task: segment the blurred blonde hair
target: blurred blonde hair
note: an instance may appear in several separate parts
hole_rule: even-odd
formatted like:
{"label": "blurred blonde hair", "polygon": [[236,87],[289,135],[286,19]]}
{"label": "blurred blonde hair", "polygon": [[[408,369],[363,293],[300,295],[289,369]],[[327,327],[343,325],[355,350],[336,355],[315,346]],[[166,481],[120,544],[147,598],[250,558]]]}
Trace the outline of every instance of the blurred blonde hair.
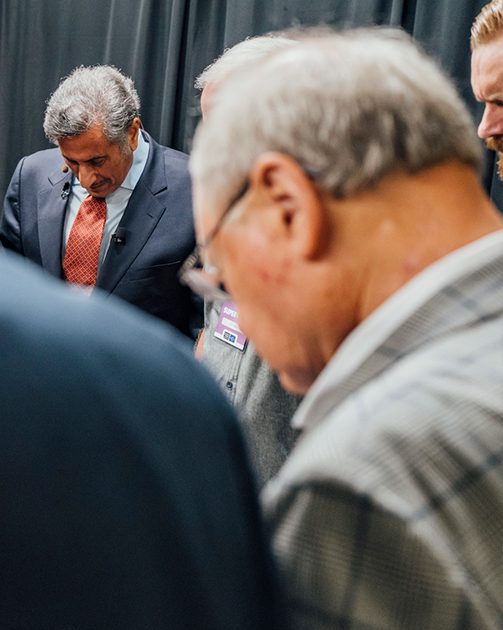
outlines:
{"label": "blurred blonde hair", "polygon": [[472,25],[470,42],[472,51],[480,45],[493,39],[499,34],[503,32],[503,0],[495,0],[485,5],[475,19]]}

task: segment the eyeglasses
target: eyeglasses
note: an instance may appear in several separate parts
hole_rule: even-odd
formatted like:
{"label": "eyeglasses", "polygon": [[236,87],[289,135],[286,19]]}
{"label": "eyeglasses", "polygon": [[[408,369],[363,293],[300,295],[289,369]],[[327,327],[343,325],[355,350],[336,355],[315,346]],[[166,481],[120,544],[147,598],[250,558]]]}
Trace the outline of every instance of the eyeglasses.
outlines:
{"label": "eyeglasses", "polygon": [[249,183],[247,179],[236,195],[232,198],[227,207],[202,243],[197,244],[193,251],[182,265],[179,271],[179,277],[180,281],[206,300],[220,302],[231,300],[231,296],[227,293],[223,284],[219,279],[220,273],[217,267],[207,262],[203,263],[202,256],[203,252],[211,243],[215,238],[233,209],[246,193],[249,187]]}

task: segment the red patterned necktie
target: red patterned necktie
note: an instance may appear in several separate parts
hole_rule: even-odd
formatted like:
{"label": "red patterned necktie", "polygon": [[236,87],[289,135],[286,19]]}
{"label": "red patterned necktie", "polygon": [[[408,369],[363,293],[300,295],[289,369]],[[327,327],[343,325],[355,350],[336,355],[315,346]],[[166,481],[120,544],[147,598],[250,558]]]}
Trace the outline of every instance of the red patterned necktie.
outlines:
{"label": "red patterned necktie", "polygon": [[69,282],[90,287],[95,285],[97,276],[99,253],[101,245],[106,216],[106,201],[102,198],[96,198],[90,195],[84,199],[80,206],[69,235],[63,262],[63,269],[65,277]]}

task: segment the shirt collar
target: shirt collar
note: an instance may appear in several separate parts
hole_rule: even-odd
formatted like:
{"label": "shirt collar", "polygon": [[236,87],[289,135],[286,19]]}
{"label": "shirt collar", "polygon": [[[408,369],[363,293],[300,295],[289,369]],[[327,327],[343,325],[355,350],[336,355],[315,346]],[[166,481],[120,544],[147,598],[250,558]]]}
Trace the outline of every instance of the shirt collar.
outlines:
{"label": "shirt collar", "polygon": [[138,136],[138,145],[133,154],[133,162],[125,178],[120,187],[133,191],[142,174],[147,161],[149,149],[148,142],[144,139],[142,131],[139,129]]}

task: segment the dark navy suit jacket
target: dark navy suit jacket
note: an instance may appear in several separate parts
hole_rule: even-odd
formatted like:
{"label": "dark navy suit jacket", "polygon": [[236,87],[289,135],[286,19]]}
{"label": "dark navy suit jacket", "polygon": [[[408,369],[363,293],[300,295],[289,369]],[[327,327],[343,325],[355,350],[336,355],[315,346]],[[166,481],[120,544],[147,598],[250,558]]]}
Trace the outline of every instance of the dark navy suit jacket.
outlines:
{"label": "dark navy suit jacket", "polygon": [[276,589],[258,512],[254,488],[238,424],[232,411],[206,371],[192,359],[188,341],[172,329],[123,303],[96,293],[87,299],[15,255],[0,250],[0,599],[0,629],[5,630],[237,630],[277,628]]}
{"label": "dark navy suit jacket", "polygon": [[[185,287],[179,283],[177,273],[182,263],[195,246],[191,199],[191,187],[186,155],[158,144],[146,133],[142,132],[149,145],[149,155],[144,171],[132,194],[119,226],[126,242],[119,243],[112,240],[106,257],[99,271],[97,286],[172,324],[182,332],[194,336],[202,324],[202,309],[200,301]],[[15,171],[6,194],[0,233],[0,239],[4,246],[30,259],[58,278],[62,277],[63,229],[69,196],[63,193],[71,187],[72,173],[62,171],[63,161],[59,149],[48,149],[21,159]]]}

